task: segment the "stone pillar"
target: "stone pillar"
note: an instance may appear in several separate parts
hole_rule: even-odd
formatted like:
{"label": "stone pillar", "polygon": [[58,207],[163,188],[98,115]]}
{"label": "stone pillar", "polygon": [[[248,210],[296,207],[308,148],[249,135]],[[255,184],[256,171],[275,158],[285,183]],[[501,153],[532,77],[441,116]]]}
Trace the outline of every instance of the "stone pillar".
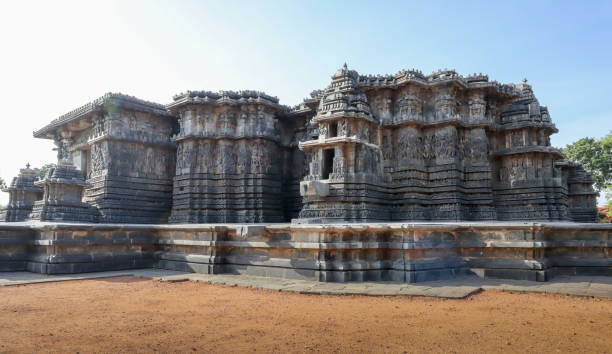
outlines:
{"label": "stone pillar", "polygon": [[44,189],[33,184],[38,179],[34,170],[30,169],[30,165],[28,163],[25,169],[21,169],[19,175],[13,179],[10,186],[1,191],[9,193],[9,204],[0,214],[0,221],[11,222],[25,221],[32,210],[34,202],[42,198]]}

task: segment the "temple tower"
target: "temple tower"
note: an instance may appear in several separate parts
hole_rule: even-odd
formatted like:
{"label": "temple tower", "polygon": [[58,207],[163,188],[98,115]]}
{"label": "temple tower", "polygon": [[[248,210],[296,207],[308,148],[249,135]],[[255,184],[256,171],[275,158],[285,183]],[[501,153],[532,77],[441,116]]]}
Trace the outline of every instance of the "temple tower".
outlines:
{"label": "temple tower", "polygon": [[283,157],[279,124],[279,118],[285,111],[285,107],[278,105],[278,99],[257,91],[221,92],[190,91],[174,97],[174,102],[168,105],[168,109],[179,117],[180,131],[171,139],[177,144],[176,171],[174,182],[173,204],[170,223],[235,223],[280,222],[285,220],[283,208],[282,183],[282,167]]}
{"label": "temple tower", "polygon": [[[591,177],[583,168],[580,164],[567,161],[565,170],[567,174],[568,196],[569,217],[572,221],[579,222],[598,222],[597,210],[596,206],[598,193],[593,188],[594,181]],[[558,167],[563,164],[557,163]]]}
{"label": "temple tower", "polygon": [[25,169],[21,169],[19,175],[13,179],[10,185],[1,191],[9,193],[9,202],[6,208],[0,212],[0,221],[11,222],[25,221],[31,212],[35,201],[40,200],[43,195],[43,188],[39,187],[34,184],[38,179],[34,170],[30,169],[30,165],[28,163]]}
{"label": "temple tower", "polygon": [[568,189],[563,180],[561,167],[555,162],[564,158],[561,151],[550,146],[550,135],[558,131],[552,123],[546,107],[540,105],[533,93],[531,86],[524,80],[522,84],[516,85],[519,92],[516,101],[501,110],[499,117],[497,148],[494,154],[494,162],[497,167],[494,188],[497,216],[499,220],[568,220]]}
{"label": "temple tower", "polygon": [[309,173],[301,184],[300,191],[304,199],[304,205],[299,218],[309,222],[372,221],[389,220],[391,200],[384,186],[380,144],[379,123],[371,113],[366,96],[359,89],[357,72],[348,69],[346,64],[332,76],[332,82],[321,96],[318,112],[311,122],[318,130],[317,138],[299,143],[300,149],[310,154],[311,158]]}
{"label": "temple tower", "polygon": [[90,186],[86,182],[82,173],[74,166],[67,148],[72,143],[69,138],[63,138],[58,147],[58,163],[48,170],[43,180],[33,183],[40,187],[44,188],[43,199],[35,202],[29,219],[42,221],[85,222],[94,223],[99,221],[99,212],[96,208],[82,201],[84,188]]}
{"label": "temple tower", "polygon": [[[174,172],[175,146],[169,139],[176,129],[176,118],[169,113],[163,105],[146,101],[130,96],[117,93],[109,93],[58,118],[34,133],[34,137],[51,139],[66,153],[66,160],[70,162],[87,181],[82,200],[99,209],[101,223],[165,223],[170,213],[172,198],[172,179]],[[67,162],[57,167],[66,170]],[[71,167],[67,174],[74,174]]]}

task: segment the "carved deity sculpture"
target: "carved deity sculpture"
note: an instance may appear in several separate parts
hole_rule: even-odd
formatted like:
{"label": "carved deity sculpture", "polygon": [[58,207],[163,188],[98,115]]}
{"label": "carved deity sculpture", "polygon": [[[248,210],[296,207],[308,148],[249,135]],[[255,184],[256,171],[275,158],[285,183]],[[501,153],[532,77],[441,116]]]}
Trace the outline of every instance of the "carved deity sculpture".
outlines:
{"label": "carved deity sculpture", "polygon": [[407,94],[400,100],[399,107],[399,117],[400,121],[407,120],[416,120],[420,119],[422,112],[422,101],[417,97],[413,95]]}
{"label": "carved deity sculpture", "polygon": [[469,109],[469,122],[479,122],[485,120],[486,105],[486,101],[480,98],[476,98],[468,101]]}
{"label": "carved deity sculpture", "polygon": [[338,136],[348,136],[348,123],[346,119],[342,119],[344,120],[340,120],[338,124]]}
{"label": "carved deity sculpture", "polygon": [[91,147],[91,175],[104,169],[106,165],[106,156],[108,152],[105,144],[93,144]]}
{"label": "carved deity sculpture", "polygon": [[543,146],[550,146],[550,138],[545,130],[541,130],[539,131],[538,132],[538,145]]}
{"label": "carved deity sculpture", "polygon": [[54,140],[54,143],[56,146],[55,150],[57,151],[57,157],[59,162],[72,162],[72,157],[69,149],[74,141],[70,138],[66,137],[59,137]]}
{"label": "carved deity sculpture", "polygon": [[481,129],[481,130],[472,131],[471,138],[472,136],[471,143],[471,159],[475,162],[479,162],[486,161],[488,157],[488,140],[485,131]]}
{"label": "carved deity sculpture", "polygon": [[523,146],[523,132],[519,130],[517,131],[512,131],[511,134],[511,146],[514,147],[519,147]]}
{"label": "carved deity sculpture", "polygon": [[435,102],[435,117],[436,121],[452,119],[456,116],[456,109],[457,103],[454,98],[454,97],[448,94],[444,94],[439,96],[438,96]]}
{"label": "carved deity sculpture", "polygon": [[326,124],[320,124],[319,127],[319,137],[322,138],[327,138],[328,136],[328,129]]}

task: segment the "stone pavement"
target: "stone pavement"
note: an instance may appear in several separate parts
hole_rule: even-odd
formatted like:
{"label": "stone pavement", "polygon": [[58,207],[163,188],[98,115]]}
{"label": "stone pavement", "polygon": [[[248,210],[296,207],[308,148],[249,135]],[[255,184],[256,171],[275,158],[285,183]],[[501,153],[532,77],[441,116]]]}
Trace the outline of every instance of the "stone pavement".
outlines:
{"label": "stone pavement", "polygon": [[136,276],[146,278],[157,278],[169,276],[173,276],[185,274],[184,272],[149,268],[151,269],[143,269],[119,271],[112,271],[89,273],[70,274],[58,275],[51,275],[29,272],[0,272],[0,286],[19,285],[50,282],[91,279],[124,276]]}
{"label": "stone pavement", "polygon": [[306,294],[337,295],[403,296],[424,296],[446,298],[464,298],[479,291],[491,289],[506,291],[550,293],[608,298],[612,299],[612,277],[596,276],[559,276],[547,282],[538,282],[517,280],[485,279],[474,276],[464,276],[448,280],[422,282],[413,284],[390,282],[329,283],[306,280],[301,280],[225,274],[216,275],[180,272],[158,269],[142,269],[134,270],[90,273],[67,275],[48,275],[25,272],[0,272],[0,286],[30,284],[35,283],[123,276],[129,275],[171,282],[186,281],[194,281],[215,284],[221,284],[279,291],[288,291]]}

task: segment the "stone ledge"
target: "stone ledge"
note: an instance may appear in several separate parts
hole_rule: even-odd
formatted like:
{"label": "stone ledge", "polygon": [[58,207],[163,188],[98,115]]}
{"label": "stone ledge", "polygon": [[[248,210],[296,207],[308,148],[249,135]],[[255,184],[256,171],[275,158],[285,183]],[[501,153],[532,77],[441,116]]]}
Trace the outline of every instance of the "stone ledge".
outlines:
{"label": "stone ledge", "polygon": [[0,224],[0,269],[5,271],[27,269],[35,272],[54,273],[74,273],[115,269],[128,269],[148,264],[176,270],[206,273],[241,273],[274,277],[305,278],[328,282],[387,280],[410,282],[449,278],[468,273],[471,268],[480,268],[485,276],[546,281],[557,275],[570,274],[612,275],[612,263],[608,255],[612,225],[590,224],[519,222],[487,222],[332,224],[316,225],[262,224],[145,225],[27,222],[21,223]]}

